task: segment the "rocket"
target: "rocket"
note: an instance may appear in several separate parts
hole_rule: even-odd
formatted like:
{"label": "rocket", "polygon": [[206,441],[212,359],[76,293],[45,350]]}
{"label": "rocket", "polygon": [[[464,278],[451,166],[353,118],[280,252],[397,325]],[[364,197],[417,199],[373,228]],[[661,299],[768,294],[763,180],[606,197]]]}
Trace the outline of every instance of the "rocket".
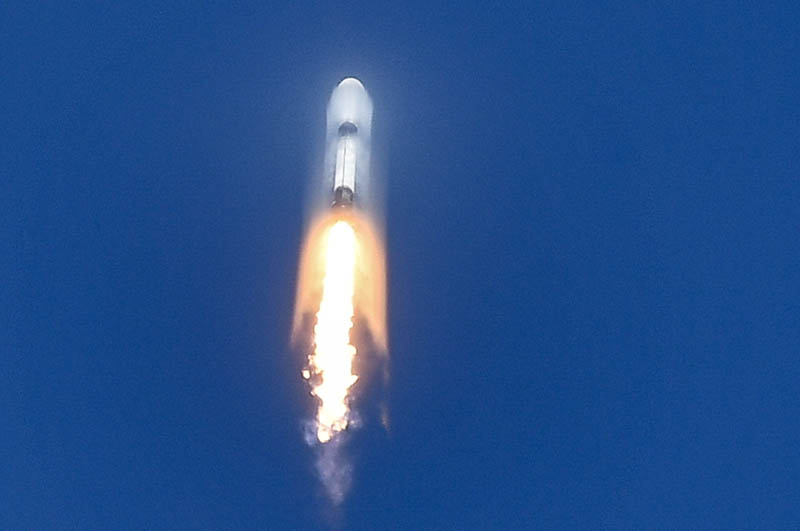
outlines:
{"label": "rocket", "polygon": [[326,171],[326,181],[331,194],[333,208],[350,208],[361,201],[367,190],[369,178],[370,134],[373,107],[371,100],[362,83],[354,77],[348,77],[340,82],[333,91],[327,108]]}

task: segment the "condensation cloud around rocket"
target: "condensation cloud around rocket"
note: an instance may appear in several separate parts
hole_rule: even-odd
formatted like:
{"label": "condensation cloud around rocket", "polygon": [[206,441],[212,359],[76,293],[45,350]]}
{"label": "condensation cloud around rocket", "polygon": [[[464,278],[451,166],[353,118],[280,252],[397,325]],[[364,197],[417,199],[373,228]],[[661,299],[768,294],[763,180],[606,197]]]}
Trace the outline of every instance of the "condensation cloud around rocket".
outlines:
{"label": "condensation cloud around rocket", "polygon": [[301,375],[308,383],[315,407],[312,420],[307,423],[306,441],[315,449],[317,473],[329,498],[335,505],[343,501],[350,484],[352,466],[346,456],[347,437],[360,419],[355,409],[362,390],[385,375],[387,355],[385,258],[379,200],[370,177],[372,102],[362,83],[354,78],[346,78],[338,84],[331,95],[327,110],[325,161],[322,176],[314,176],[309,219],[300,260],[297,295],[292,336],[295,347],[301,351],[306,361]]}

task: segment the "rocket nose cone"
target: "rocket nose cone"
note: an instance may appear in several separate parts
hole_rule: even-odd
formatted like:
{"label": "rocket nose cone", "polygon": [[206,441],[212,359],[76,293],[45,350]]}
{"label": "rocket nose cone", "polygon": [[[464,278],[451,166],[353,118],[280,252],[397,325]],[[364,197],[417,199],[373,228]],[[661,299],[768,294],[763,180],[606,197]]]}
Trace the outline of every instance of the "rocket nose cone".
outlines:
{"label": "rocket nose cone", "polygon": [[337,84],[332,93],[328,108],[328,128],[330,133],[335,134],[343,122],[350,122],[359,129],[359,135],[369,137],[369,132],[372,113],[372,104],[369,96],[361,81],[353,77],[347,77]]}
{"label": "rocket nose cone", "polygon": [[338,87],[365,90],[363,83],[355,77],[349,77],[342,80],[338,85]]}
{"label": "rocket nose cone", "polygon": [[362,99],[367,97],[367,92],[362,82],[356,78],[352,77],[348,77],[338,83],[333,92],[334,95],[339,95],[340,98],[351,99]]}

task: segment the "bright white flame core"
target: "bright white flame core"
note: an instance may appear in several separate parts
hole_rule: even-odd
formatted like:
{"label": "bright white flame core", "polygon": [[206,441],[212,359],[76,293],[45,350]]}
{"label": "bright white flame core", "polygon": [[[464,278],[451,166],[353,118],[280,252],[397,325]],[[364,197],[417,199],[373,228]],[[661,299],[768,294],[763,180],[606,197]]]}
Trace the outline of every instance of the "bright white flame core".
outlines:
{"label": "bright white flame core", "polygon": [[325,247],[325,262],[322,297],[314,329],[314,353],[309,359],[311,372],[304,371],[303,376],[312,380],[312,392],[320,401],[317,414],[317,439],[323,443],[329,441],[335,434],[347,428],[349,412],[348,391],[358,378],[352,371],[352,363],[357,350],[350,342],[350,331],[353,325],[353,306],[357,244],[354,229],[347,221],[337,221],[329,230]]}

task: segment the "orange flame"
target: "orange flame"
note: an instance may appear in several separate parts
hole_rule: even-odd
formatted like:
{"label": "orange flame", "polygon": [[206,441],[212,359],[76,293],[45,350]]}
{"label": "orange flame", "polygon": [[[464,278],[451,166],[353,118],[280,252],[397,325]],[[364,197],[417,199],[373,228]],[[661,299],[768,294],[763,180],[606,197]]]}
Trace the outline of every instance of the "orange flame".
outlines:
{"label": "orange flame", "polygon": [[311,385],[311,392],[318,400],[316,420],[316,436],[319,442],[325,443],[347,428],[350,415],[350,390],[359,378],[353,371],[353,361],[357,352],[350,336],[356,314],[363,319],[378,350],[386,351],[385,312],[385,272],[382,245],[367,220],[352,211],[335,211],[313,225],[306,241],[301,260],[293,338],[297,342],[306,315],[316,314],[313,332],[313,351],[308,360],[308,368],[302,371],[303,376]]}
{"label": "orange flame", "polygon": [[325,250],[325,273],[321,300],[314,331],[314,352],[310,359],[311,374],[318,376],[311,392],[320,399],[317,415],[317,437],[320,442],[327,442],[337,433],[347,428],[348,416],[347,393],[358,377],[352,373],[352,362],[357,350],[350,342],[350,330],[353,325],[353,306],[356,248],[356,239],[352,226],[344,221],[338,221],[329,229]]}

